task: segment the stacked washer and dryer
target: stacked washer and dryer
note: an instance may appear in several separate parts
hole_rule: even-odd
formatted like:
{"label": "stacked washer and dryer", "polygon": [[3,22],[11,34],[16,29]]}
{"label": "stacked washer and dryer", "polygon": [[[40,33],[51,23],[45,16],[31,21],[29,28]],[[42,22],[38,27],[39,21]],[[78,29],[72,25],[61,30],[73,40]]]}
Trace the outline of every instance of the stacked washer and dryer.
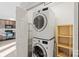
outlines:
{"label": "stacked washer and dryer", "polygon": [[54,31],[55,33],[55,15],[52,10],[51,8],[47,7],[42,9],[41,9],[33,13],[33,33],[32,46],[32,56],[35,57],[52,57],[53,55],[54,45],[55,35]]}

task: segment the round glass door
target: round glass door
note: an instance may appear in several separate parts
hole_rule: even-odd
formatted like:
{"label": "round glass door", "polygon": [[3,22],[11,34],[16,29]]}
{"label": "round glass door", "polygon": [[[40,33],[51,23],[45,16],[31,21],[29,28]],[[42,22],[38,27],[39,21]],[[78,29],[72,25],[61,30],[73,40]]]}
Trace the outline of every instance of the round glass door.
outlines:
{"label": "round glass door", "polygon": [[35,30],[40,31],[41,31],[45,28],[47,24],[47,20],[45,16],[46,15],[40,14],[35,17],[33,22]]}
{"label": "round glass door", "polygon": [[35,54],[35,56],[40,57],[46,57],[46,53],[45,49],[41,46],[42,47],[35,45],[37,46],[34,46],[33,50],[33,54]]}

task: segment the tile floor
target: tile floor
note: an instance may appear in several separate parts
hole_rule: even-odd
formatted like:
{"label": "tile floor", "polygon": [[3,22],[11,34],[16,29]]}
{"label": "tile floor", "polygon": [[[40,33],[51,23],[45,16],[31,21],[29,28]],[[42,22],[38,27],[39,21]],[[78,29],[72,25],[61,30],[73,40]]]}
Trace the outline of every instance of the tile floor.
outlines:
{"label": "tile floor", "polygon": [[14,39],[10,40],[0,41],[0,57],[16,57],[16,41],[17,40]]}

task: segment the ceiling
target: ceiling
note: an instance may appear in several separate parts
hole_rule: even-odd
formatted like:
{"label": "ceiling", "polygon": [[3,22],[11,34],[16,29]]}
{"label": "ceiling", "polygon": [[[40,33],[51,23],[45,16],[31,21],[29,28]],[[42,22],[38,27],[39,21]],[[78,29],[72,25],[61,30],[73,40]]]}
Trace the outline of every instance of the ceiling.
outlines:
{"label": "ceiling", "polygon": [[43,3],[44,2],[24,2],[20,4],[21,7],[25,9],[29,9],[28,10],[35,7],[36,6],[37,6]]}

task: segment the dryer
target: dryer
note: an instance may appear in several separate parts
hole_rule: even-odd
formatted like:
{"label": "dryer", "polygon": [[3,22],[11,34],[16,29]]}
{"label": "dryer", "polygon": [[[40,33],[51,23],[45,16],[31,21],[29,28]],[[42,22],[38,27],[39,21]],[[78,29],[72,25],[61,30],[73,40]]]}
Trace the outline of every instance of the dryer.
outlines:
{"label": "dryer", "polygon": [[33,41],[32,46],[32,57],[53,57],[53,53],[54,45],[54,39],[50,40],[45,40],[37,38],[33,38],[32,43]]}
{"label": "dryer", "polygon": [[33,33],[34,31],[33,35],[34,37],[43,38],[49,40],[49,39],[54,37],[55,27],[55,23],[56,19],[55,21],[55,15],[51,8],[46,7],[46,8],[41,9],[33,13]]}

